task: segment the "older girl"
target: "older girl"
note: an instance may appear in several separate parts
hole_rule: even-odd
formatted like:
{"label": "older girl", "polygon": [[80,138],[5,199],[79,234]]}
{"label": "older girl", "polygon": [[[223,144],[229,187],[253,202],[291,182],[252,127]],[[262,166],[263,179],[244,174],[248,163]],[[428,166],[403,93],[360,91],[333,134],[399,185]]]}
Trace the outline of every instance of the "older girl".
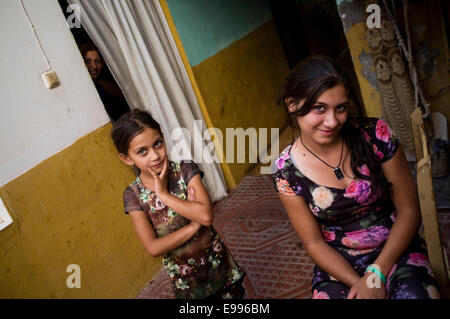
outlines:
{"label": "older girl", "polygon": [[287,109],[289,121],[295,132],[295,139],[281,154],[276,162],[277,170],[273,177],[280,199],[288,214],[292,224],[309,254],[316,264],[312,281],[313,298],[433,298],[439,296],[423,242],[417,233],[421,222],[415,185],[404,154],[397,139],[383,120],[375,118],[364,118],[362,109],[357,103],[347,77],[331,60],[325,57],[311,57],[304,60],[295,67],[287,78],[282,101]]}
{"label": "older girl", "polygon": [[125,213],[129,214],[137,234],[144,246],[153,257],[163,255],[163,264],[169,276],[176,298],[243,298],[244,290],[241,284],[244,274],[212,226],[213,214],[209,196],[202,182],[203,174],[195,163],[169,162],[163,136],[159,124],[146,112],[135,110],[123,116],[114,124],[111,135],[118,150],[120,159],[126,164],[134,167],[139,173],[135,180],[125,189],[123,196]]}

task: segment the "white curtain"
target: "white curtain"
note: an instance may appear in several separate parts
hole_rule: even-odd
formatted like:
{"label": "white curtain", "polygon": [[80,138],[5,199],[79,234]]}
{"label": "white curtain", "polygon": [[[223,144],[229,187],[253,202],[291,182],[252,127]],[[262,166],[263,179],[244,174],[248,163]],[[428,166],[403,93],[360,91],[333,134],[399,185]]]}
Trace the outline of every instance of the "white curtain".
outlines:
{"label": "white curtain", "polygon": [[[161,126],[170,154],[194,159],[204,173],[204,182],[213,201],[220,200],[227,195],[225,182],[216,154],[204,151],[212,147],[211,138],[204,122],[198,103],[179,53],[158,0],[145,0],[141,1],[129,0],[67,0],[71,4],[76,4],[80,10],[81,23],[102,54],[105,61],[131,107],[148,110]],[[183,133],[177,135],[174,142],[170,138],[174,132]],[[174,145],[179,152],[170,152]],[[200,159],[201,153],[208,158]],[[196,125],[199,130],[195,133]]]}

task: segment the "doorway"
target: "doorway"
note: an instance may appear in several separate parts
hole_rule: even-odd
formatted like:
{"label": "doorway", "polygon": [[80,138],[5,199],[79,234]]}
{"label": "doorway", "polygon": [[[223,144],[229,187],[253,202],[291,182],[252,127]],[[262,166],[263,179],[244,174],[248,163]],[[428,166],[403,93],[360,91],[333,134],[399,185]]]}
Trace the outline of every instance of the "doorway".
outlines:
{"label": "doorway", "polygon": [[326,55],[336,60],[339,64],[348,74],[355,90],[356,97],[360,105],[364,105],[360,89],[347,42],[344,31],[335,0],[268,0],[272,14],[290,70],[302,59],[312,55]]}
{"label": "doorway", "polygon": [[[84,60],[104,107],[109,117],[112,122],[116,121],[124,114],[130,111],[130,108],[121,89],[117,84],[108,67],[104,61],[99,50],[95,45],[84,28],[80,25],[79,27],[71,27],[70,29],[77,45]],[[57,0],[67,20],[73,14],[72,10],[68,10],[69,5],[66,0]],[[99,59],[94,67],[96,57]]]}

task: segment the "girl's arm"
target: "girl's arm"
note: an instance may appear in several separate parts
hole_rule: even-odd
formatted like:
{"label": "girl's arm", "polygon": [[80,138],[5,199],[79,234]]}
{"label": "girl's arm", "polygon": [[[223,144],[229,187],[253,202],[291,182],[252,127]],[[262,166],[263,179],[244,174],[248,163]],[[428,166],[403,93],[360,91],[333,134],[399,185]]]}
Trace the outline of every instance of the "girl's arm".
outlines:
{"label": "girl's arm", "polygon": [[173,195],[168,191],[167,182],[168,159],[166,159],[162,171],[159,175],[150,169],[149,171],[155,179],[155,192],[157,196],[164,204],[184,217],[191,220],[199,223],[204,226],[210,226],[213,220],[212,205],[207,191],[202,182],[200,174],[195,175],[189,182],[187,186],[190,189],[195,193],[195,199],[187,201],[179,198]]}
{"label": "girl's arm", "polygon": [[312,214],[303,198],[299,196],[285,195],[279,194],[280,199],[284,207],[288,214],[290,220],[300,239],[309,255],[319,267],[339,281],[350,287],[358,281],[360,277],[352,267],[345,259],[345,258],[329,245],[325,241],[320,230],[317,222]]}
{"label": "girl's arm", "polygon": [[412,240],[418,231],[421,221],[417,192],[413,178],[407,161],[403,151],[399,149],[392,159],[382,164],[382,170],[388,182],[392,183],[392,197],[394,205],[396,208],[396,218],[387,240],[382,251],[373,264],[378,264],[382,273],[387,277],[392,267],[410,244]]}
{"label": "girl's arm", "polygon": [[211,226],[213,219],[212,207],[208,193],[202,182],[200,174],[196,174],[189,182],[188,189],[192,189],[195,194],[195,200],[189,201],[181,199],[171,194],[166,190],[156,194],[160,200],[164,202],[169,207],[184,217],[197,222],[204,226]]}
{"label": "girl's arm", "polygon": [[163,254],[171,251],[185,243],[193,236],[194,236],[201,226],[199,223],[193,221],[178,230],[158,239],[155,232],[155,231],[143,211],[133,211],[128,213],[131,217],[134,227],[139,238],[148,252],[154,257],[157,257]]}
{"label": "girl's arm", "polygon": [[[421,221],[418,198],[414,181],[407,161],[403,151],[400,148],[393,157],[382,165],[382,170],[388,182],[392,183],[392,199],[396,209],[396,218],[383,249],[376,259],[373,264],[377,265],[384,276],[387,278],[391,269],[396,262],[409,245],[419,229]],[[374,289],[369,289],[365,282],[368,275],[361,278],[361,282],[356,285],[349,294],[349,298],[373,298]]]}

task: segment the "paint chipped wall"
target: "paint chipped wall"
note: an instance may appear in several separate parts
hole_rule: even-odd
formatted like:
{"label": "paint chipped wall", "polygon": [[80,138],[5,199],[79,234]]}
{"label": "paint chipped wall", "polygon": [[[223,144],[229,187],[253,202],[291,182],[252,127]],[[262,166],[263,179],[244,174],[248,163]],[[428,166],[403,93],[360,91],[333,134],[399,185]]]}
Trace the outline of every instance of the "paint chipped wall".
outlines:
{"label": "paint chipped wall", "polygon": [[[443,12],[440,1],[417,1],[409,4],[409,22],[414,60],[420,78],[422,79],[420,83],[424,89],[432,112],[442,112],[447,118],[447,122],[450,118],[450,108],[448,102],[450,98],[449,54],[448,43],[443,15],[448,13]],[[361,89],[365,106],[369,116],[381,116],[380,96],[373,61],[365,35],[367,29],[366,20],[369,14],[365,10],[370,3],[378,3],[382,7],[382,1],[364,1],[336,0],[348,43]],[[398,7],[398,12],[401,20],[402,7]]]}
{"label": "paint chipped wall", "polygon": [[377,90],[377,81],[373,63],[373,59],[370,53],[370,49],[365,39],[366,26],[365,7],[362,1],[357,1],[337,0],[338,9],[344,29],[357,78],[358,80],[364,105],[368,116],[375,117],[381,117],[381,112],[380,95]]}

